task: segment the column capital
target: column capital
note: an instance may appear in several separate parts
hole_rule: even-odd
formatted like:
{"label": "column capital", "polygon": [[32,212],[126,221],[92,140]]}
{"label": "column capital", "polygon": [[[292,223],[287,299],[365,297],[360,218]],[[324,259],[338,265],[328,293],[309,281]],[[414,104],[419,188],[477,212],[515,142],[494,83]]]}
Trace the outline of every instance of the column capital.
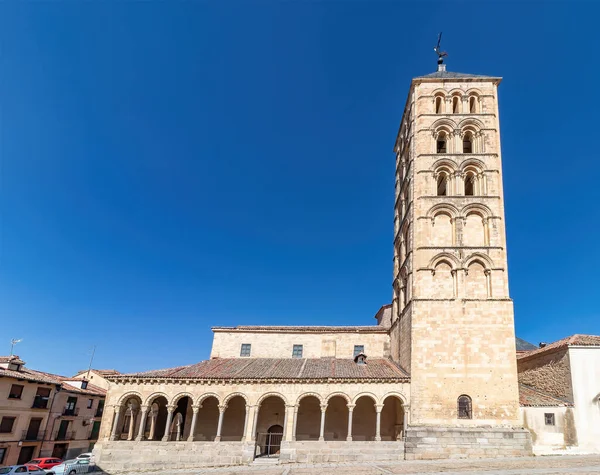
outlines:
{"label": "column capital", "polygon": [[168,405],[166,406],[168,413],[172,414],[177,408],[177,406],[175,405]]}
{"label": "column capital", "polygon": [[113,407],[113,409],[115,413],[115,414],[120,413],[123,408],[124,407],[120,405],[116,405],[116,403]]}
{"label": "column capital", "polygon": [[376,412],[380,413],[382,410],[384,406],[383,404],[376,404],[375,406]]}
{"label": "column capital", "polygon": [[219,411],[224,413],[227,408],[228,407],[227,404],[222,404],[224,405],[218,405]]}
{"label": "column capital", "polygon": [[144,405],[140,406],[141,411],[144,412],[148,412],[149,408],[149,406],[147,405]]}
{"label": "column capital", "polygon": [[352,404],[348,403],[347,406],[347,407],[349,411],[353,411],[353,410],[356,406],[356,404]]}
{"label": "column capital", "polygon": [[287,404],[286,407],[286,409],[297,408],[298,406],[294,404]]}
{"label": "column capital", "polygon": [[328,408],[328,404],[326,402],[325,404],[321,404],[321,406],[320,404],[321,412],[326,412],[327,406]]}
{"label": "column capital", "polygon": [[197,414],[201,408],[203,406],[199,405],[192,405],[193,414]]}

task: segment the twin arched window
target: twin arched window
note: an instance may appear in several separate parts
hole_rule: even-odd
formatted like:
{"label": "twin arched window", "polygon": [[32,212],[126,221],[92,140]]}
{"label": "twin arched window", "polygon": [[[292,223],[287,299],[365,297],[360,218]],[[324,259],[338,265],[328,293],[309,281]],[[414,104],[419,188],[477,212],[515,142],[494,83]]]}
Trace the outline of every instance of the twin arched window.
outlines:
{"label": "twin arched window", "polygon": [[457,414],[459,419],[472,419],[472,402],[471,398],[467,395],[460,395],[457,401]]}

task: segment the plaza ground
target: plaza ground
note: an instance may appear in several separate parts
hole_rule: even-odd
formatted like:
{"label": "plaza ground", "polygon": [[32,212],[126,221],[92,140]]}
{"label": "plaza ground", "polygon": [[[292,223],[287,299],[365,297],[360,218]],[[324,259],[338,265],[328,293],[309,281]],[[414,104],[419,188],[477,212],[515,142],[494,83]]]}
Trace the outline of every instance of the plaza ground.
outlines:
{"label": "plaza ground", "polygon": [[448,460],[403,462],[339,463],[279,465],[260,464],[238,467],[170,470],[117,472],[121,475],[143,473],[149,475],[155,474],[168,475],[202,475],[206,474],[223,475],[251,474],[270,475],[338,475],[343,474],[364,475],[410,474],[429,475],[442,473],[448,475],[468,474],[473,475],[483,474],[488,475],[523,475],[528,474],[551,475],[565,475],[570,474],[585,475],[600,474],[600,455],[565,455],[521,458],[467,460]]}

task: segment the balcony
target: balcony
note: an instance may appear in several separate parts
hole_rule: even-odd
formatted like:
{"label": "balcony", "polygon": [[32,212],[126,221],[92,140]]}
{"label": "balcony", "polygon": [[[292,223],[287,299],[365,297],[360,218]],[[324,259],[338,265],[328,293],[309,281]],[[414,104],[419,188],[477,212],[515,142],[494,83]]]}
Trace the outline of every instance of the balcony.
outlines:
{"label": "balcony", "polygon": [[41,441],[43,440],[45,435],[45,431],[40,431],[38,430],[37,432],[28,430],[22,430],[22,435],[20,439],[22,441]]}
{"label": "balcony", "polygon": [[65,416],[77,416],[79,412],[79,408],[65,408],[63,411],[62,415]]}
{"label": "balcony", "polygon": [[57,432],[54,438],[55,441],[64,441],[73,440],[74,438],[75,432],[73,431],[67,431],[63,433]]}
{"label": "balcony", "polygon": [[34,401],[32,407],[34,409],[48,409],[48,397],[36,396],[35,395]]}

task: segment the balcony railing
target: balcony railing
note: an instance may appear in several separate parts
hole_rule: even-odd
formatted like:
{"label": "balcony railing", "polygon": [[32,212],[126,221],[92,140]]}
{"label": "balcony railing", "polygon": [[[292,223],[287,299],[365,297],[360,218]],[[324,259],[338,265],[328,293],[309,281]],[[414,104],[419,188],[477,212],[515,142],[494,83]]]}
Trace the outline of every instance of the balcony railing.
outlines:
{"label": "balcony railing", "polygon": [[57,432],[54,438],[54,440],[58,441],[62,441],[73,440],[75,432],[73,431],[68,431],[64,433],[61,433],[63,434]]}
{"label": "balcony railing", "polygon": [[69,409],[70,408],[65,408],[63,411],[63,416],[77,416],[79,412],[79,408],[75,408]]}
{"label": "balcony railing", "polygon": [[47,409],[48,407],[48,398],[46,397],[39,396],[35,396],[32,408],[41,409]]}
{"label": "balcony railing", "polygon": [[21,441],[40,441],[44,439],[45,431],[39,431],[35,432],[27,430],[23,430],[22,432]]}

